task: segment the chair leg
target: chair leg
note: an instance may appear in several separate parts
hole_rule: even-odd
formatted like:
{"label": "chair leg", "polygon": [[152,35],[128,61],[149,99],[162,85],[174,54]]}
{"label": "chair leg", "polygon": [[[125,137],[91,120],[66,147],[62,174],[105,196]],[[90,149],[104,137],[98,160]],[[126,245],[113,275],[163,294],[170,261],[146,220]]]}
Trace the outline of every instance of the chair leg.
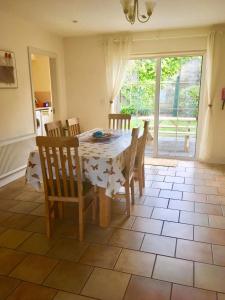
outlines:
{"label": "chair leg", "polygon": [[92,203],[92,221],[95,225],[97,218],[97,193],[94,197],[94,199]]}
{"label": "chair leg", "polygon": [[51,204],[46,198],[45,202],[46,216],[46,232],[47,238],[50,238],[51,236],[51,225],[52,227],[51,222]]}
{"label": "chair leg", "polygon": [[143,188],[145,188],[145,174],[144,163],[142,166],[142,176]]}
{"label": "chair leg", "polygon": [[79,241],[83,241],[84,237],[84,218],[83,205],[82,207],[81,203],[79,203]]}
{"label": "chair leg", "polygon": [[139,190],[139,194],[141,198],[143,194],[143,183],[142,170],[138,170],[138,176]]}
{"label": "chair leg", "polygon": [[130,192],[129,183],[126,183],[125,186],[126,200],[127,215],[130,216]]}
{"label": "chair leg", "polygon": [[135,202],[134,189],[134,178],[132,178],[131,183],[131,194],[132,204],[136,203]]}

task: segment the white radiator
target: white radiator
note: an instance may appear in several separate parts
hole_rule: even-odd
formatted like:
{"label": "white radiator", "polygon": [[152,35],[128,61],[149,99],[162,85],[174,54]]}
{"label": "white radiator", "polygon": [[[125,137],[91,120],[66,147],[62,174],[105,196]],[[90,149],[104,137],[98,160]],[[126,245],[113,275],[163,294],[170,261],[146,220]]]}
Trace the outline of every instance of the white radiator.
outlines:
{"label": "white radiator", "polygon": [[[2,186],[1,181],[3,182],[4,179],[22,170],[26,167],[28,157],[30,152],[34,149],[35,145],[35,137],[34,133],[29,135],[17,138],[10,140],[4,141],[0,143],[0,186]],[[7,183],[11,181],[7,180]]]}

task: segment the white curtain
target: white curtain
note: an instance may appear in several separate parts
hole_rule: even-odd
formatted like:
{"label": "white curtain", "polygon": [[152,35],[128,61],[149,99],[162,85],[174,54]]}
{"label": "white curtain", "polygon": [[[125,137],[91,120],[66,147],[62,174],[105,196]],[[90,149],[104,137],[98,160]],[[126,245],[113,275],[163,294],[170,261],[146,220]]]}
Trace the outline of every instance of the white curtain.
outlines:
{"label": "white curtain", "polygon": [[215,27],[210,33],[208,37],[207,46],[206,69],[205,75],[204,102],[204,108],[202,137],[200,145],[199,160],[209,162],[213,159],[213,153],[215,144],[214,140],[217,133],[216,130],[216,117],[217,111],[222,103],[220,100],[221,96],[221,90],[225,83],[225,71],[224,73],[225,65],[225,27]]}
{"label": "white curtain", "polygon": [[104,48],[105,58],[106,70],[107,92],[107,96],[109,103],[110,108],[110,112],[114,112],[115,110],[114,108],[117,106],[116,99],[120,91],[124,78],[129,57],[129,52],[131,44],[131,37],[128,35],[121,35],[119,36],[109,36],[104,38]]}

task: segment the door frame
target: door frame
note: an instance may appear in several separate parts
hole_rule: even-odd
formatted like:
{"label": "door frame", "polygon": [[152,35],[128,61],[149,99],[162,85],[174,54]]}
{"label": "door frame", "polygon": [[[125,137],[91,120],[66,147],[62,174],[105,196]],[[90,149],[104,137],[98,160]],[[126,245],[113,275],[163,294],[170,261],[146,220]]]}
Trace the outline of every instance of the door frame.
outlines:
{"label": "door frame", "polygon": [[200,94],[198,108],[198,120],[197,124],[196,133],[195,153],[194,157],[184,157],[170,156],[169,159],[193,160],[198,160],[199,156],[200,140],[201,140],[202,130],[203,116],[202,109],[204,93],[205,80],[206,58],[206,51],[202,50],[198,51],[189,51],[169,52],[154,54],[148,54],[140,55],[136,54],[130,55],[129,59],[133,60],[144,59],[156,59],[156,84],[155,101],[154,124],[154,133],[153,156],[155,158],[165,158],[167,157],[158,155],[158,139],[159,117],[159,111],[160,89],[161,63],[161,59],[165,57],[188,56],[202,56],[201,78],[200,83]]}
{"label": "door frame", "polygon": [[51,93],[52,99],[51,99],[53,106],[52,104],[53,120],[54,120],[55,109],[55,105],[59,102],[57,102],[58,98],[57,87],[57,57],[56,53],[45,50],[40,49],[33,47],[28,47],[28,53],[29,69],[30,81],[31,93],[32,109],[33,119],[34,133],[37,134],[37,127],[35,113],[35,101],[34,86],[32,78],[32,55],[39,55],[48,56],[49,58],[50,73],[51,85]]}

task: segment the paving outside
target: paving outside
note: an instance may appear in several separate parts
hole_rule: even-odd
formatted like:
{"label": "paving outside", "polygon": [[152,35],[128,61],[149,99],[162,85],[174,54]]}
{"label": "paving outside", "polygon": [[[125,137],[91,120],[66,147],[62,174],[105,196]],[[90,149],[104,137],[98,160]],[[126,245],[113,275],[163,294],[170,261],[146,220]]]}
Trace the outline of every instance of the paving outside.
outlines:
{"label": "paving outside", "polygon": [[48,240],[45,235],[44,200],[42,194],[34,191],[22,178],[0,189],[0,299],[19,300],[86,300],[90,299],[115,300],[119,299],[134,300],[140,299],[145,300],[225,300],[225,166],[206,165],[191,161],[179,161],[176,167],[155,166],[147,165],[145,170],[146,178],[146,186],[143,197],[139,197],[136,188],[136,201],[132,208],[132,215],[127,219],[125,212],[125,204],[122,200],[113,201],[112,214],[112,221],[109,228],[102,229],[87,220],[84,243],[77,240],[77,230],[75,210],[71,204],[65,206],[65,219],[56,221],[53,239]]}

